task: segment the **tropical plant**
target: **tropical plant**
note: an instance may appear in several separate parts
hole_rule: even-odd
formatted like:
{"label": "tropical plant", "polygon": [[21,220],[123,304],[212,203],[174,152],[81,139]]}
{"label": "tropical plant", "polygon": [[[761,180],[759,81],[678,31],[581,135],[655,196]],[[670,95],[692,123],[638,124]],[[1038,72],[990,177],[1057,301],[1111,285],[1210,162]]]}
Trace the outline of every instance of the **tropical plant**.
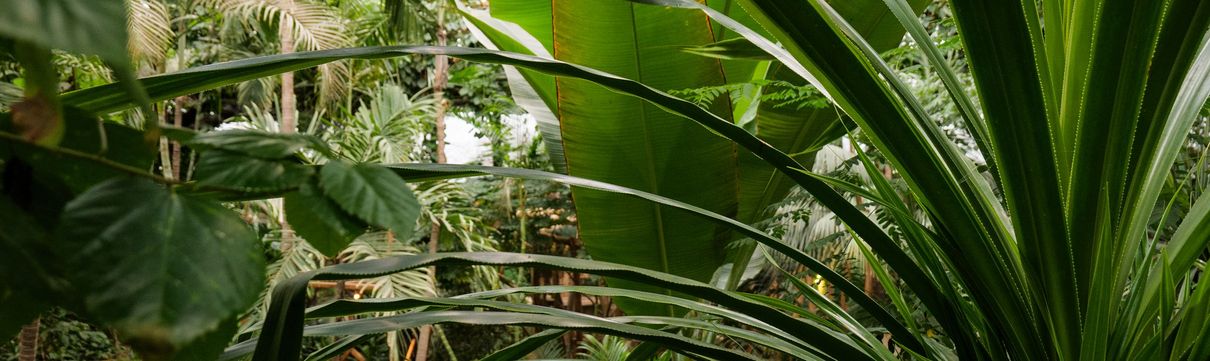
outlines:
{"label": "tropical plant", "polygon": [[[263,1],[235,0],[203,0],[202,2],[225,13],[239,16],[238,21],[258,21],[271,24],[276,22],[279,35],[279,50],[283,53],[293,52],[297,47],[306,50],[316,50],[348,47],[351,41],[345,31],[343,20],[336,14],[336,10],[319,3],[315,3],[308,0],[285,0]],[[319,82],[320,105],[340,100],[348,88],[349,70],[347,64],[340,62],[319,66],[320,73]],[[282,79],[282,108],[293,108],[293,99],[286,99],[293,97],[293,77],[286,72]],[[294,125],[292,116],[282,122]]]}
{"label": "tropical plant", "polygon": [[[1202,192],[1169,237],[1148,233],[1167,175],[1210,92],[1210,3],[1194,0],[1139,1],[957,0],[950,2],[979,100],[971,100],[905,1],[741,0],[737,6],[681,0],[635,0],[664,7],[618,2],[551,2],[551,21],[575,17],[577,25],[553,26],[553,52],[559,59],[589,63],[624,76],[558,60],[491,50],[419,46],[372,47],[276,55],[208,66],[58,95],[38,77],[50,47],[106,55],[92,43],[27,31],[46,25],[15,17],[0,17],[0,33],[18,41],[14,51],[34,80],[0,134],[9,145],[0,240],[6,243],[4,274],[33,273],[34,280],[5,280],[2,311],[22,324],[40,304],[28,301],[30,290],[54,289],[60,301],[121,330],[145,356],[189,355],[192,346],[214,352],[231,334],[219,332],[257,294],[249,231],[214,199],[281,197],[308,205],[293,220],[308,218],[320,250],[343,248],[367,224],[398,230],[412,226],[418,211],[403,182],[488,174],[568,183],[606,209],[630,209],[632,218],[595,226],[598,239],[608,240],[610,226],[622,233],[657,233],[659,241],[710,240],[690,261],[717,267],[728,255],[716,248],[738,235],[791,258],[833,284],[879,323],[867,326],[806,284],[795,285],[820,312],[707,284],[701,271],[671,268],[665,249],[633,245],[634,260],[616,252],[611,258],[653,268],[550,256],[488,252],[422,254],[338,265],[300,275],[278,285],[258,337],[228,348],[227,358],[251,353],[258,360],[298,359],[303,337],[344,337],[309,357],[321,360],[353,345],[365,335],[438,323],[548,327],[486,359],[513,360],[570,330],[587,330],[643,341],[652,351],[662,348],[704,359],[758,359],[749,349],[689,336],[705,333],[750,343],[792,358],[862,360],[907,357],[1009,360],[1140,359],[1199,360],[1210,358],[1210,292],[1198,264],[1210,239],[1210,193]],[[325,152],[327,146],[308,137],[235,132],[201,134],[147,125],[146,137],[175,136],[236,171],[198,170],[197,183],[175,184],[146,172],[149,162],[130,164],[105,148],[140,149],[139,132],[106,124],[103,147],[89,117],[236,82],[350,58],[375,58],[405,54],[443,55],[516,66],[558,78],[521,74],[538,94],[553,80],[558,97],[578,102],[543,101],[559,119],[569,175],[522,169],[433,164],[359,165],[331,161],[315,171],[292,156],[299,151]],[[683,58],[672,48],[720,41],[689,29],[652,33],[664,26],[692,26],[685,15],[743,38],[825,96],[894,167],[930,221],[921,225],[883,177],[871,177],[871,188],[816,174],[777,144],[734,124],[735,112],[717,103],[705,109],[663,91],[696,87],[682,82],[720,82],[717,63]],[[887,310],[838,273],[806,254],[748,225],[736,193],[703,191],[737,189],[734,161],[749,155],[811,194],[861,240],[881,281],[889,283],[884,261],[942,327],[943,341],[918,328],[901,294],[890,294],[893,310]],[[308,282],[376,277],[434,265],[484,265],[572,270],[625,280],[610,288],[574,286],[518,287],[447,297],[407,297],[388,300],[340,300],[307,308]],[[878,26],[858,26],[888,11],[922,48],[960,112],[993,176],[986,179],[935,123],[919,100],[874,50]],[[607,319],[546,307],[494,300],[509,294],[571,292],[631,299],[635,314]],[[855,193],[887,208],[904,235],[901,244],[840,193]],[[214,245],[187,249],[190,258],[167,266],[190,276],[165,283],[166,273],[139,272],[165,263],[158,254],[186,249],[183,233]],[[405,310],[402,314],[307,326],[306,319]],[[55,175],[75,193],[29,191],[47,183],[23,166]],[[577,42],[613,30],[619,20],[630,44]],[[79,2],[23,0],[26,9],[72,11]],[[578,209],[586,243],[596,222],[625,215],[595,213]],[[61,215],[47,218],[41,196],[73,197]],[[128,294],[114,280],[136,275],[156,292]],[[42,246],[64,253],[65,268],[34,257]],[[81,174],[38,159],[68,159],[71,166],[103,170]],[[201,305],[183,296],[203,291],[214,298]],[[609,260],[609,241],[588,250]],[[624,122],[642,119],[642,137]],[[867,157],[859,154],[871,175],[879,172]],[[133,250],[148,246],[157,253],[147,257]],[[208,269],[205,279],[182,269]],[[54,226],[54,244],[41,236]],[[214,288],[211,278],[235,283]],[[880,342],[889,333],[893,347]]]}
{"label": "tropical plant", "polygon": [[377,90],[369,103],[364,103],[352,117],[338,126],[328,127],[328,141],[337,145],[337,151],[347,158],[362,162],[387,163],[404,162],[421,158],[415,143],[422,137],[430,122],[424,121],[434,113],[434,105],[431,97],[421,93],[408,96],[398,85],[384,85]]}

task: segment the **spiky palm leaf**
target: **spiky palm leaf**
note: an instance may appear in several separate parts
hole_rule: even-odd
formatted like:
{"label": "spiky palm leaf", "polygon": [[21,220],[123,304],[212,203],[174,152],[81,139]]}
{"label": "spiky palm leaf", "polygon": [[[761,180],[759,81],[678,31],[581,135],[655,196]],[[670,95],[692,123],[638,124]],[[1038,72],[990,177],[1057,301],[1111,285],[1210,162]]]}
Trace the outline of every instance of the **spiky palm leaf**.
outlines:
{"label": "spiky palm leaf", "polygon": [[358,110],[352,117],[329,129],[325,137],[338,145],[338,151],[345,157],[356,161],[389,163],[402,162],[416,159],[421,152],[419,141],[427,129],[432,115],[435,111],[435,102],[429,94],[421,92],[408,96],[400,86],[390,84],[379,87],[369,102],[363,102]]}
{"label": "spiky palm leaf", "polygon": [[169,13],[167,6],[159,0],[129,0],[127,8],[129,37],[128,48],[135,62],[144,62],[158,64],[163,63],[174,38],[174,33],[171,27],[172,18]]}
{"label": "spiky palm leaf", "polygon": [[[372,299],[389,299],[403,297],[426,297],[438,294],[434,282],[426,271],[421,268],[407,272],[403,272],[366,280],[354,285],[361,290],[356,291],[355,298],[359,298],[368,290]],[[341,263],[347,263],[423,253],[424,251],[406,242],[395,239],[391,233],[382,231],[365,234],[354,241],[339,257]],[[405,330],[388,332],[386,336],[389,360],[398,360],[404,351],[400,336]],[[394,315],[398,312],[388,311],[373,314],[380,317]]]}
{"label": "spiky palm leaf", "polygon": [[[476,216],[480,212],[468,205],[472,203],[469,194],[457,184],[441,182],[428,182],[417,187],[416,192],[417,197],[425,206],[422,210],[422,219],[426,219],[431,224],[438,224],[442,229],[442,234],[452,235],[452,240],[457,242],[457,249],[468,252],[493,252],[498,250],[498,241],[489,235],[493,231]],[[496,268],[483,266],[473,267],[473,275],[469,282],[473,290],[480,291],[498,288],[500,283]]]}
{"label": "spiky palm leaf", "polygon": [[[201,0],[203,4],[214,8],[223,13],[235,15],[245,21],[259,21],[288,27],[293,34],[296,48],[306,50],[319,50],[343,48],[351,45],[352,41],[347,35],[344,19],[340,17],[337,10],[325,5],[304,0]],[[347,94],[349,87],[350,72],[347,62],[341,61],[318,66],[320,105],[327,105]]]}
{"label": "spiky palm leaf", "polygon": [[578,355],[584,359],[595,361],[624,361],[628,359],[631,352],[630,348],[627,344],[625,339],[608,335],[599,337],[592,335],[588,335],[578,347],[579,350]]}

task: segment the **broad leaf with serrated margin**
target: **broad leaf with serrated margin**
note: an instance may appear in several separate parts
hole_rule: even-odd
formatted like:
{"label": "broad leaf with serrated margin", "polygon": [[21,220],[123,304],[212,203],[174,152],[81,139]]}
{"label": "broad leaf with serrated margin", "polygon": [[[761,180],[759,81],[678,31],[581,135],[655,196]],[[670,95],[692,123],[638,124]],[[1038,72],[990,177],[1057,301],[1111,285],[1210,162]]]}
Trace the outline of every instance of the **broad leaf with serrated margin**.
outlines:
{"label": "broad leaf with serrated margin", "polygon": [[247,130],[229,130],[201,134],[194,137],[186,144],[190,146],[201,149],[221,149],[267,159],[279,159],[289,157],[307,148],[315,149],[322,152],[326,152],[326,147],[323,142],[313,136],[302,134],[290,134],[270,133]]}
{"label": "broad leaf with serrated margin", "polygon": [[257,158],[238,153],[216,149],[203,152],[197,164],[196,179],[199,184],[253,192],[278,191],[297,187],[308,179],[314,172],[312,167],[290,160],[281,160]]}
{"label": "broad leaf with serrated margin", "polygon": [[164,187],[143,179],[119,178],[95,186],[68,204],[62,216],[54,247],[64,262],[68,280],[83,299],[84,311],[94,319],[119,330],[133,346],[146,356],[168,356],[202,337],[251,305],[263,287],[265,263],[255,233],[233,212],[210,200],[175,193]]}
{"label": "broad leaf with serrated margin", "polygon": [[395,232],[397,237],[406,239],[413,231],[420,213],[420,206],[412,190],[404,181],[389,170],[381,166],[369,164],[351,164],[340,161],[333,161],[324,165],[320,172],[320,189],[345,211],[373,225],[389,229]]}
{"label": "broad leaf with serrated margin", "polygon": [[[141,132],[126,126],[102,120],[81,110],[65,106],[63,116],[66,126],[72,130],[64,134],[60,147],[73,151],[105,159],[138,170],[150,169],[155,157],[155,153],[152,147],[146,143]],[[49,151],[24,142],[4,139],[0,140],[9,143],[12,154],[28,163],[36,169],[56,176],[74,192],[80,192],[95,184],[110,178],[127,174],[112,167],[90,160],[86,160]],[[0,118],[0,130],[10,131],[8,117]]]}
{"label": "broad leaf with serrated margin", "polygon": [[323,194],[316,182],[309,181],[302,184],[297,191],[286,194],[284,198],[284,206],[286,214],[294,230],[306,241],[322,253],[329,256],[335,256],[357,237],[365,231],[367,225],[344,211],[335,203]]}

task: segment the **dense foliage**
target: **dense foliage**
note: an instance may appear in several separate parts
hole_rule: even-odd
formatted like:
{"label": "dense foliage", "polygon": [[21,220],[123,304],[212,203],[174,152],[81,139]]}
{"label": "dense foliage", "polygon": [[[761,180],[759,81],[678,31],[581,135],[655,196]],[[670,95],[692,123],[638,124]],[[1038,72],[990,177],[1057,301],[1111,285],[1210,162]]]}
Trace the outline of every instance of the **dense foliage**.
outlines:
{"label": "dense foliage", "polygon": [[[1210,238],[1210,193],[1206,193],[1207,99],[1210,95],[1210,3],[1195,0],[1133,1],[714,0],[502,1],[489,2],[242,0],[157,1],[15,0],[0,18],[0,99],[6,107],[0,115],[0,337],[44,342],[42,357],[162,359],[231,359],[428,358],[503,360],[577,355],[598,360],[749,359],[1210,360],[1210,291],[1204,276]],[[444,116],[465,118],[490,144],[485,166],[445,164]],[[521,110],[540,135],[514,142]]]}

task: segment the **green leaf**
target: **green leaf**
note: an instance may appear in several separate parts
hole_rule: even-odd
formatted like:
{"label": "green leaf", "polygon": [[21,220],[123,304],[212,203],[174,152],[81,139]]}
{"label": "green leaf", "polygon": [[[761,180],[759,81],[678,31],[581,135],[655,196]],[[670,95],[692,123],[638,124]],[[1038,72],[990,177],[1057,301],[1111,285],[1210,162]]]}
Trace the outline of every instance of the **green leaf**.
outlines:
{"label": "green leaf", "polygon": [[[1166,80],[1168,87],[1175,87],[1162,93],[1170,107],[1154,110],[1156,118],[1148,135],[1147,148],[1150,155],[1140,160],[1133,181],[1139,186],[1131,189],[1131,198],[1140,206],[1129,215],[1129,221],[1122,231],[1124,239],[1144,239],[1152,221],[1150,208],[1141,206],[1155,203],[1159,198],[1173,163],[1183,148],[1190,130],[1210,95],[1210,33],[1202,33],[1200,38],[1184,40],[1191,44],[1170,47],[1180,48],[1188,72],[1177,78]],[[1198,239],[1187,237],[1197,235],[1200,224],[1199,219],[1206,217],[1205,209],[1208,205],[1197,206],[1205,198],[1204,194],[1181,222],[1182,236],[1169,243],[1171,250],[1168,254],[1169,260],[1179,269],[1187,268],[1191,260],[1189,256],[1194,247],[1198,247]],[[1143,303],[1142,309],[1153,309],[1156,298],[1158,276],[1153,272],[1143,291],[1134,295]],[[1140,326],[1150,324],[1150,320],[1137,314],[1133,323]],[[1210,15],[1210,3],[1200,2],[1200,13]],[[1196,34],[1185,34],[1178,31],[1178,35],[1194,38]],[[1210,16],[1204,16],[1200,21],[1205,22],[1210,21]],[[1181,2],[1185,7],[1191,4]],[[1176,52],[1175,48],[1167,51]]]}
{"label": "green leaf", "polygon": [[[927,32],[911,5],[905,0],[884,0],[888,8],[908,32],[916,44],[923,52],[932,68],[936,71],[957,108],[967,129],[971,131],[979,147],[988,150],[982,154],[988,155],[992,150],[992,146],[989,142],[986,125],[978,114],[973,100],[967,95],[962,83],[958,79],[956,73],[946,60]],[[993,157],[987,157],[988,162],[994,166]],[[873,39],[865,37],[868,42],[873,43]],[[881,52],[887,49],[874,49]]]}
{"label": "green leaf", "polygon": [[[1203,255],[1210,243],[1210,192],[1203,192],[1189,210],[1168,242],[1163,256],[1165,264],[1172,268],[1172,272],[1183,272],[1191,268],[1198,259]],[[1148,284],[1148,293],[1154,292]]]}
{"label": "green leaf", "polygon": [[[845,130],[838,110],[833,107],[798,109],[762,102],[756,106],[755,132],[758,137],[784,153],[791,154],[802,164],[808,166],[814,162],[814,150],[840,137]],[[739,156],[739,199],[737,219],[747,223],[755,223],[765,218],[767,208],[788,194],[793,182],[765,161],[749,152],[740,152]],[[765,51],[782,62],[773,66],[768,75],[771,79],[802,86],[813,79],[786,51],[745,24],[717,11],[713,11],[695,2],[680,0],[630,0],[636,2],[682,7],[703,10],[712,18],[738,34],[748,45]],[[887,11],[873,6],[869,2],[849,1],[838,5],[841,15],[853,22],[856,29],[878,51],[885,51],[896,45],[903,34],[894,23],[881,20]],[[733,255],[735,266],[727,284],[732,287],[737,286],[740,276],[755,249],[754,245],[742,245]],[[913,0],[911,11],[921,11],[927,1]]]}
{"label": "green leaf", "polygon": [[[64,120],[70,131],[65,133],[59,146],[64,149],[114,162],[127,167],[134,171],[146,171],[151,169],[156,153],[146,141],[142,133],[135,129],[111,122],[106,122],[84,111],[71,107],[64,107]],[[80,192],[106,179],[129,174],[97,162],[56,153],[34,145],[5,137],[0,140],[11,146],[12,153],[37,169],[60,178],[73,192]],[[11,131],[5,118],[0,124],[0,129]]]}
{"label": "green leaf", "polygon": [[187,142],[189,146],[201,149],[220,149],[266,159],[281,159],[290,157],[308,148],[326,152],[326,143],[311,135],[295,133],[271,133],[248,130],[226,130],[199,134]]}
{"label": "green leaf", "polygon": [[[937,250],[944,251],[949,263],[922,265],[932,269],[955,265],[955,270],[940,270],[957,276],[974,300],[985,308],[998,310],[986,315],[991,326],[980,332],[1009,332],[1007,345],[1037,344],[1041,330],[1029,330],[1038,317],[1032,300],[1025,300],[1025,276],[1016,257],[1016,243],[984,178],[974,172],[968,161],[940,131],[929,115],[921,113],[918,102],[865,41],[826,3],[820,0],[796,1],[746,0],[742,2],[768,30],[775,33],[795,59],[816,74],[825,94],[831,94],[836,104],[860,126],[863,132],[900,172],[920,206],[928,212],[939,232]],[[929,281],[921,274],[912,275],[922,266],[901,260],[896,246],[875,232],[852,227],[898,273],[948,329],[968,328],[969,322],[953,320],[969,316],[958,310],[956,299],[943,297],[936,285],[950,280]],[[862,222],[849,214],[846,205],[821,202],[851,226]],[[956,342],[961,354],[974,356],[972,342]],[[920,245],[931,249],[935,245]]]}
{"label": "green leaf", "polygon": [[1172,339],[1171,348],[1172,354],[1169,360],[1179,360],[1187,356],[1193,347],[1207,348],[1207,343],[1210,343],[1210,324],[1207,319],[1210,315],[1210,284],[1204,279],[1199,282],[1187,302],[1187,306],[1182,308],[1178,315],[1179,327],[1174,334],[1170,335]]}
{"label": "green leaf", "polygon": [[119,330],[132,345],[149,358],[169,356],[222,326],[222,322],[245,310],[255,301],[263,286],[265,264],[257,237],[235,213],[212,201],[176,194],[161,186],[142,179],[118,178],[95,186],[69,203],[62,216],[54,246],[62,258],[74,291],[82,295],[84,309],[89,316]]}
{"label": "green leaf", "polygon": [[180,142],[184,144],[189,144],[192,140],[194,138],[199,135],[199,132],[189,128],[170,126],[172,125],[162,125],[160,128],[161,134],[167,139]]}
{"label": "green leaf", "polygon": [[279,191],[296,188],[301,184],[307,181],[314,171],[310,166],[290,160],[280,160],[257,158],[244,154],[215,149],[202,152],[196,166],[196,179],[199,184],[204,185],[253,192]]}
{"label": "green leaf", "polygon": [[[650,193],[618,186],[602,182],[526,169],[502,168],[467,165],[431,164],[391,164],[392,169],[408,170],[402,174],[417,176],[422,170],[434,173],[445,173],[460,177],[468,176],[466,171],[475,171],[494,175],[528,179],[555,181],[575,186],[588,188],[620,195],[628,195],[676,209],[682,210],[699,217],[727,226],[737,233],[749,237],[772,250],[785,255],[826,279],[862,307],[894,334],[901,336],[898,341],[911,348],[923,350],[923,346],[915,342],[912,334],[896,320],[880,305],[843,276],[800,250],[794,248],[750,226],[732,219],[689,204]],[[433,174],[419,176],[432,179]]]}
{"label": "green leaf", "polygon": [[562,337],[567,331],[560,329],[548,329],[529,336],[524,339],[497,351],[479,360],[480,361],[511,361],[524,359],[528,355],[551,341]]}
{"label": "green leaf", "polygon": [[[249,79],[312,66],[341,59],[354,58],[372,59],[409,54],[443,54],[469,60],[521,66],[553,74],[590,80],[618,92],[640,98],[699,124],[749,150],[767,161],[818,198],[821,203],[829,207],[875,249],[922,299],[940,294],[914,261],[876,224],[825,183],[799,172],[804,168],[800,163],[734,124],[686,101],[640,83],[589,68],[563,62],[510,53],[479,49],[414,46],[372,47],[296,53],[247,59],[197,68],[174,74],[143,79],[154,98],[159,99]],[[76,104],[92,109],[118,110],[130,106],[132,99],[128,96],[114,91],[108,85],[65,94],[65,102]],[[945,299],[927,299],[926,304],[941,315],[958,315]],[[1013,300],[1016,296],[1007,296],[999,300]]]}
{"label": "green leaf", "polygon": [[[471,252],[410,255],[340,265],[302,274],[280,284],[274,291],[273,300],[257,345],[256,360],[292,359],[297,355],[303,334],[302,321],[305,316],[307,283],[311,280],[333,280],[375,277],[428,266],[475,265],[530,267],[581,272],[622,279],[663,288],[707,299],[727,308],[744,310],[747,315],[761,320],[783,330],[793,330],[797,336],[810,342],[819,349],[845,359],[870,359],[868,355],[854,346],[851,339],[815,324],[791,317],[733,292],[725,291],[687,278],[619,264],[562,257],[500,252]],[[340,302],[327,307],[334,311],[349,302]],[[313,329],[309,335],[321,335]],[[508,307],[524,307],[522,304]]]}
{"label": "green leaf", "polygon": [[[650,104],[581,79],[556,77],[563,145],[570,175],[601,181],[677,199],[722,214],[732,214],[736,206],[737,177],[734,145],[697,125],[679,120],[677,116]],[[633,4],[622,1],[559,1],[552,3],[555,58],[644,82],[655,89],[683,89],[726,84],[721,62],[679,51],[682,47],[715,43],[710,24],[702,15]],[[594,259],[631,265],[705,281],[726,261],[726,245],[731,236],[725,230],[685,212],[631,198],[624,198],[593,190],[572,189],[579,221],[579,233],[586,250]],[[630,314],[671,315],[674,310],[627,302],[617,303]],[[710,108],[716,114],[732,114],[726,101],[716,101]],[[616,280],[610,285],[626,288],[641,286]]]}
{"label": "green leaf", "polygon": [[647,302],[670,305],[690,310],[702,315],[714,315],[735,323],[771,334],[784,340],[805,347],[810,347],[809,341],[798,338],[792,333],[778,329],[761,320],[743,312],[743,308],[729,309],[715,306],[702,302],[661,294],[617,288],[588,286],[534,286],[532,287],[520,287],[486,291],[458,296],[462,298],[494,298],[517,293],[535,293],[558,294],[568,292],[573,292],[595,296],[606,296],[612,299],[623,298],[633,299]]}
{"label": "green leaf", "polygon": [[53,299],[47,290],[51,287],[47,283],[48,276],[42,262],[53,262],[54,257],[44,250],[48,242],[45,232],[39,227],[35,221],[5,196],[0,195],[0,218],[4,225],[0,229],[0,261],[0,339],[7,340],[12,339],[23,325],[31,321],[52,304]]}
{"label": "green leaf", "polygon": [[663,348],[663,346],[657,343],[651,342],[643,342],[633,349],[632,349],[630,354],[625,361],[645,361],[650,360],[658,354]]}
{"label": "green leaf", "polygon": [[172,359],[174,361],[212,361],[218,358],[239,330],[239,320],[234,317],[220,323],[216,329],[211,330],[176,353]]}
{"label": "green leaf", "polygon": [[497,325],[530,326],[595,332],[640,340],[654,340],[673,348],[694,354],[721,360],[759,360],[755,356],[741,353],[705,342],[671,333],[657,331],[645,327],[618,322],[585,315],[580,316],[566,315],[521,314],[508,312],[446,311],[412,313],[402,315],[340,322],[308,327],[308,336],[325,336],[355,334],[380,333],[400,329],[414,328],[429,324],[452,323],[475,325]]}
{"label": "green leaf", "polygon": [[[1089,68],[1086,78],[1070,81],[1087,89],[1087,94],[1079,94],[1077,107],[1064,120],[1077,120],[1079,139],[1068,202],[1081,207],[1072,207],[1073,233],[1080,234],[1090,207],[1111,209],[1113,217],[1103,221],[1122,230],[1103,239],[1087,240],[1077,245],[1086,248],[1114,250],[1110,255],[1092,260],[1091,281],[1088,314],[1106,322],[1090,326],[1086,323],[1084,336],[1090,360],[1124,346],[1112,338],[1115,334],[1136,333],[1154,323],[1148,316],[1157,309],[1154,283],[1160,281],[1154,268],[1150,274],[1136,276],[1149,279],[1144,292],[1130,295],[1141,300],[1140,312],[1132,315],[1119,312],[1118,297],[1105,297],[1118,294],[1131,276],[1131,258],[1121,258],[1149,245],[1148,238],[1152,212],[1174,161],[1183,150],[1186,138],[1209,94],[1210,38],[1205,26],[1210,20],[1210,4],[1203,1],[1171,1],[1164,4],[1146,3],[1127,8],[1115,3],[1098,14],[1079,13],[1081,22],[1097,30],[1097,39],[1123,39],[1118,41],[1097,40],[1091,56],[1069,59],[1073,63]],[[1088,194],[1097,188],[1108,188],[1112,195],[1098,204],[1087,201]],[[1130,19],[1123,23],[1136,30],[1124,32],[1121,26],[1104,26],[1102,19]],[[1123,323],[1129,328],[1114,327],[1118,318],[1134,318]],[[1170,262],[1183,257],[1176,252],[1168,252]],[[1141,63],[1149,64],[1146,71],[1140,71]],[[1196,220],[1189,214],[1184,222]],[[1184,268],[1174,268],[1173,272],[1184,272]],[[1127,38],[1132,45],[1122,47]]]}
{"label": "green leaf", "polygon": [[[5,11],[0,14],[0,43],[10,39],[15,45],[17,57],[25,68],[27,94],[45,91],[39,98],[48,101],[56,112],[61,110],[59,100],[55,93],[59,92],[57,75],[52,64],[50,49],[60,49],[68,52],[98,55],[112,69],[122,93],[132,98],[144,111],[144,128],[153,131],[158,127],[147,94],[138,80],[128,52],[127,1],[57,0],[16,0],[5,3]],[[40,144],[56,144],[55,138],[47,138]],[[53,130],[61,133],[64,129],[61,122]]]}
{"label": "green leaf", "polygon": [[38,317],[40,313],[50,307],[45,300],[40,300],[37,296],[28,294],[24,291],[9,288],[5,285],[0,285],[0,339],[11,340],[17,335],[23,326]]}
{"label": "green leaf", "polygon": [[[328,345],[316,351],[308,356],[304,361],[317,361],[330,360],[338,357],[346,351],[355,347],[362,342],[369,340],[376,335],[370,334],[358,335],[346,337],[334,343]],[[247,351],[250,353],[251,349]]]}
{"label": "green leaf", "polygon": [[1175,150],[1185,143],[1186,135],[1205,103],[1207,92],[1207,68],[1210,64],[1210,55],[1204,45],[1209,40],[1197,29],[1205,29],[1210,22],[1210,2],[1195,0],[1174,0],[1167,11],[1152,64],[1140,117],[1140,128],[1132,149],[1135,161],[1132,178],[1126,188],[1129,192],[1127,202],[1141,205],[1137,207],[1127,206],[1128,222],[1123,231],[1123,239],[1140,239],[1145,232],[1150,220],[1150,207],[1141,206],[1155,203],[1166,180],[1165,175],[1180,152]]}
{"label": "green leaf", "polygon": [[815,288],[808,285],[798,275],[792,274],[779,267],[775,268],[783,274],[783,279],[790,281],[799,296],[804,296],[809,303],[819,307],[819,312],[828,318],[833,320],[838,326],[852,334],[862,341],[861,345],[872,354],[878,355],[883,359],[893,359],[894,357],[886,348],[881,345],[876,337],[872,334],[868,328],[862,327],[860,323],[829,298]]}
{"label": "green leaf", "polygon": [[367,225],[339,208],[337,204],[323,194],[316,181],[305,181],[297,191],[286,194],[284,198],[284,206],[287,218],[295,231],[312,246],[327,256],[334,257],[357,237],[365,231]]}
{"label": "green leaf", "polygon": [[0,36],[31,43],[47,48],[61,49],[66,51],[99,55],[105,60],[117,63],[128,63],[127,44],[126,1],[62,0],[13,0],[5,2],[4,11],[0,13]]}
{"label": "green leaf", "polygon": [[[503,0],[491,3],[493,13],[467,8],[459,1],[458,10],[469,23],[468,29],[486,48],[514,52],[553,59],[549,47],[551,43],[551,3]],[[556,98],[556,82],[553,76],[530,69],[505,66],[505,72],[514,101],[535,119],[550,161],[557,172],[567,173],[566,158],[564,154],[558,112],[558,102]],[[543,40],[534,37],[531,33],[546,36]],[[504,16],[496,19],[491,15]],[[519,21],[514,23],[505,20]]]}
{"label": "green leaf", "polygon": [[[657,316],[631,316],[629,317],[614,317],[609,320],[620,322],[632,323],[649,327],[658,326],[664,331],[676,335],[675,329],[684,329],[690,332],[707,332],[733,340],[741,340],[757,345],[763,346],[780,354],[788,356],[794,359],[809,360],[823,356],[816,350],[806,350],[784,341],[744,329],[726,325],[714,320]],[[882,359],[889,360],[893,359],[888,350]],[[881,349],[886,350],[882,345],[878,345]]]}
{"label": "green leaf", "polygon": [[516,24],[533,36],[531,37],[539,43],[534,45],[526,44],[530,47],[535,51],[539,48],[544,48],[547,55],[554,52],[553,6],[553,2],[521,0],[498,0],[490,3],[490,12],[493,17]]}
{"label": "green leaf", "polygon": [[[1047,110],[1054,106],[1044,68],[1048,59],[1034,52],[1043,42],[1030,36],[1036,17],[1026,6],[1034,1],[1005,1],[999,2],[955,1],[955,15],[989,127],[990,138],[1007,208],[1012,210],[1011,218],[1017,239],[1020,243],[1021,263],[1030,271],[1026,274],[1038,288],[1036,302],[1046,305],[1049,320],[1041,325],[1065,325],[1054,332],[1070,347],[1074,332],[1079,333],[1079,310],[1071,244],[1067,236],[1061,182],[1068,159],[1061,153],[1065,148],[1058,123]],[[1003,328],[1021,334],[1012,344],[1025,348],[1017,353],[1055,353],[1057,345],[1026,345],[1043,341],[1037,336],[1048,331],[1029,331],[1022,325]],[[1088,291],[1080,286],[1079,293]]]}
{"label": "green leaf", "polygon": [[420,212],[420,205],[411,189],[404,181],[389,170],[381,166],[368,164],[357,164],[353,165],[340,161],[331,161],[323,166],[320,171],[319,184],[324,193],[345,211],[373,225],[389,229],[395,232],[398,238],[407,239],[415,229]]}
{"label": "green leaf", "polygon": [[[1082,3],[1076,5],[1071,19],[1072,29],[1067,57],[1060,116],[1063,131],[1072,153],[1066,192],[1067,224],[1074,261],[1076,287],[1089,319],[1108,317],[1110,326],[1118,314],[1117,299],[1125,280],[1119,271],[1128,261],[1121,257],[1146,245],[1145,237],[1130,239],[1119,237],[1117,232],[1093,232],[1104,226],[1100,222],[1108,223],[1107,227],[1121,227],[1124,208],[1121,201],[1129,190],[1125,187],[1133,164],[1132,144],[1140,127],[1138,115],[1142,108],[1152,61],[1169,1],[1129,3],[1107,1],[1092,8]],[[1087,361],[1109,357],[1105,350],[1118,347],[1117,342],[1110,339],[1113,327],[1090,323],[1055,322],[1062,342],[1082,342],[1080,347],[1064,347],[1069,354],[1079,351]],[[1057,304],[1062,300],[1051,295],[1046,302]],[[1059,266],[1067,273],[1074,266],[1066,263]],[[1109,211],[1106,217],[1099,217],[1101,209]],[[1087,237],[1094,233],[1101,237]]]}
{"label": "green leaf", "polygon": [[7,196],[0,195],[0,218],[5,226],[0,228],[0,249],[4,250],[0,255],[0,286],[11,287],[25,291],[39,292],[51,287],[52,277],[56,269],[52,266],[55,260],[48,248],[50,241],[47,233],[32,216],[23,210]]}
{"label": "green leaf", "polygon": [[734,38],[703,45],[682,47],[682,51],[697,55],[713,58],[729,60],[774,60],[773,56],[756,46],[746,39],[740,38]]}

